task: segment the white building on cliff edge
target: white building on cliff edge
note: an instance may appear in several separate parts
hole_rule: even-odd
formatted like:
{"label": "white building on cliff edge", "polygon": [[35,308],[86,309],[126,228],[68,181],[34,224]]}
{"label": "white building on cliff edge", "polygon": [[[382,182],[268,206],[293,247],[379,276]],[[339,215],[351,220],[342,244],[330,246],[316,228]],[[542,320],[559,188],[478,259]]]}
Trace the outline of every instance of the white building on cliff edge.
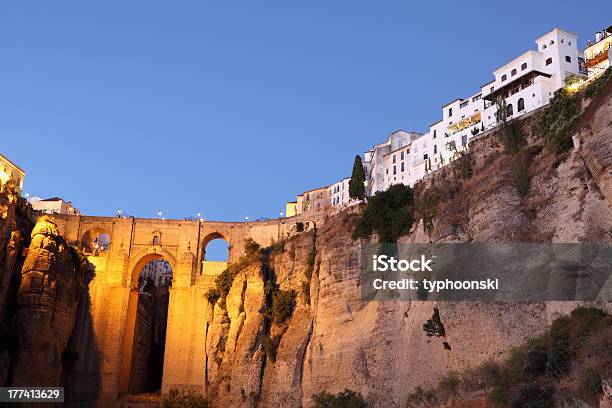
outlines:
{"label": "white building on cliff edge", "polygon": [[[375,145],[363,154],[363,164],[366,177],[366,192],[369,196],[386,189],[391,185],[400,183],[412,186],[428,174],[444,166],[454,159],[459,151],[467,148],[470,141],[481,133],[497,126],[495,101],[502,99],[506,102],[510,120],[547,105],[557,90],[565,86],[567,76],[577,76],[585,78],[593,78],[601,74],[612,65],[612,26],[596,33],[595,42],[589,42],[584,52],[578,49],[578,38],[576,34],[556,28],[535,40],[536,49],[529,50],[493,71],[493,80],[486,83],[468,97],[456,99],[442,106],[441,119],[430,125],[427,133],[399,130],[391,133],[384,142]],[[298,196],[296,201],[287,203],[287,217],[307,211],[346,206],[350,201],[348,197],[348,177],[326,187],[308,191]],[[317,197],[315,207],[311,199],[313,195]]]}
{"label": "white building on cliff edge", "polygon": [[499,98],[505,99],[511,118],[515,118],[547,104],[556,90],[564,86],[566,77],[570,75],[585,75],[583,52],[578,51],[576,34],[557,28],[535,40],[538,49],[528,51],[493,71],[493,80],[482,85],[478,91],[468,97],[456,99],[442,106],[442,119],[431,125],[427,134],[400,131],[411,136],[403,145],[392,146],[391,140],[397,132],[391,134],[385,143],[376,145],[364,154],[364,161],[372,170],[369,175],[369,195],[387,189],[391,184],[400,183],[412,186],[427,174],[438,169],[452,161],[458,150],[466,148],[470,140],[481,132],[496,127],[496,108],[495,101]]}

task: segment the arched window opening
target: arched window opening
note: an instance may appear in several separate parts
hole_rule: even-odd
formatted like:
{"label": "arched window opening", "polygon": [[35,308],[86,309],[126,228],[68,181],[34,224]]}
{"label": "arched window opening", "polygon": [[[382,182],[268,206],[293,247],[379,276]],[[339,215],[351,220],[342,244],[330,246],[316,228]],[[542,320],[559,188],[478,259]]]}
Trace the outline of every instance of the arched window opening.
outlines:
{"label": "arched window opening", "polygon": [[220,261],[227,262],[229,250],[227,241],[223,238],[219,237],[220,238],[215,238],[209,241],[205,248],[204,259],[207,261]]}
{"label": "arched window opening", "polygon": [[94,228],[87,231],[83,236],[81,243],[81,248],[86,255],[93,256],[103,256],[107,253],[110,248],[110,235],[103,230],[98,228]]}
{"label": "arched window opening", "polygon": [[512,104],[508,104],[507,107],[507,114],[508,116],[512,116],[513,114],[513,108]]}
{"label": "arched window opening", "polygon": [[524,99],[522,98],[520,98],[517,103],[517,111],[520,112],[524,110],[525,108],[524,103]]}
{"label": "arched window opening", "polygon": [[217,232],[215,232],[207,235],[202,242],[201,248],[202,252],[201,260],[202,262],[202,274],[207,275],[217,275],[227,268],[229,257],[229,242],[224,236]]}

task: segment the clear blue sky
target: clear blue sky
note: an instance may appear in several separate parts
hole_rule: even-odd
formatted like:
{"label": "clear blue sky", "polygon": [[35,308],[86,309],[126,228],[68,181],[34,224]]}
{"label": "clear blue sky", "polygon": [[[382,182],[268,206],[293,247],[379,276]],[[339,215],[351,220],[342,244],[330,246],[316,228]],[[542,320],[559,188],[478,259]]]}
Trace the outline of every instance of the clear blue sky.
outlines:
{"label": "clear blue sky", "polygon": [[24,191],[43,197],[60,195],[89,215],[113,215],[118,208],[135,216],[154,217],[160,208],[169,218],[180,218],[201,212],[206,219],[225,220],[276,216],[297,193],[350,175],[354,155],[384,139],[388,133],[400,128],[422,130],[439,118],[441,104],[472,93],[491,78],[491,71],[533,46],[533,40],[557,25],[579,35],[581,47],[597,30],[612,24],[611,2],[521,1],[494,2],[366,2],[344,1],[299,2],[109,1],[37,1],[7,0],[0,2],[0,150],[27,171]]}

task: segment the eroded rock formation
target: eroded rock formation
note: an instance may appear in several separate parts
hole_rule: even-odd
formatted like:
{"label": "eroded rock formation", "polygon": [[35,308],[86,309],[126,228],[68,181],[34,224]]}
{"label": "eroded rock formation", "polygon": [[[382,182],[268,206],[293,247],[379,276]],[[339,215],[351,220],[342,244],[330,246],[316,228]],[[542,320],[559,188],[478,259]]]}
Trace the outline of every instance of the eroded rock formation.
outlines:
{"label": "eroded rock formation", "polygon": [[39,218],[31,234],[31,243],[22,268],[22,274],[17,303],[17,342],[14,359],[11,363],[14,367],[11,383],[16,386],[47,386],[60,383],[62,371],[62,354],[74,329],[81,292],[84,286],[86,261],[79,259],[79,255],[73,248],[69,247],[58,233],[55,225],[48,217]]}

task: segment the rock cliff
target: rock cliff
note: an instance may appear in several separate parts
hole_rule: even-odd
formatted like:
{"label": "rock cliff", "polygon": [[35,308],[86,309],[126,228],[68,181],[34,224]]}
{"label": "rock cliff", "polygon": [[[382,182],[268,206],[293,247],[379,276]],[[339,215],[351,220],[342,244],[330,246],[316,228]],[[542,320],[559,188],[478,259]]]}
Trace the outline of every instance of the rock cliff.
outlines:
{"label": "rock cliff", "polygon": [[[373,407],[403,407],[406,396],[415,386],[435,384],[439,376],[451,370],[462,370],[492,359],[503,359],[508,349],[543,331],[556,315],[570,311],[577,304],[568,302],[498,303],[367,302],[360,299],[359,244],[350,238],[358,209],[352,209],[334,216],[316,230],[296,236],[276,246],[265,255],[241,267],[228,295],[225,308],[217,304],[207,324],[207,395],[215,407],[239,405],[273,407],[310,406],[312,395],[325,390],[336,393],[347,388],[359,392]],[[439,204],[429,233],[421,222],[399,242],[612,242],[612,105],[609,86],[593,100],[587,100],[573,136],[574,147],[569,153],[558,155],[548,149],[532,148],[526,172],[530,181],[527,193],[522,194],[513,174],[513,157],[506,153],[496,133],[487,133],[471,144],[473,175],[461,185],[461,193]],[[275,282],[281,290],[295,290],[298,294],[296,307],[290,319],[282,324],[274,324],[266,291],[267,281]],[[447,333],[444,339],[426,337],[422,326],[431,316],[434,305],[438,308]],[[541,111],[523,118],[520,124],[530,146],[541,144],[537,126]],[[450,179],[452,170],[451,166],[426,179],[417,194]]]}
{"label": "rock cliff", "polygon": [[5,384],[9,375],[10,361],[10,351],[14,341],[13,330],[15,320],[17,293],[21,276],[20,271],[24,260],[23,251],[29,245],[30,235],[33,225],[31,208],[24,199],[20,198],[12,183],[12,181],[5,184],[0,183],[0,384]]}
{"label": "rock cliff", "polygon": [[46,216],[39,218],[31,234],[31,242],[23,265],[17,303],[16,328],[17,342],[15,352],[12,385],[21,386],[44,386],[50,384],[60,384],[62,369],[62,356],[75,325],[81,292],[85,285],[87,260],[77,250],[69,246],[58,233],[55,224]]}

